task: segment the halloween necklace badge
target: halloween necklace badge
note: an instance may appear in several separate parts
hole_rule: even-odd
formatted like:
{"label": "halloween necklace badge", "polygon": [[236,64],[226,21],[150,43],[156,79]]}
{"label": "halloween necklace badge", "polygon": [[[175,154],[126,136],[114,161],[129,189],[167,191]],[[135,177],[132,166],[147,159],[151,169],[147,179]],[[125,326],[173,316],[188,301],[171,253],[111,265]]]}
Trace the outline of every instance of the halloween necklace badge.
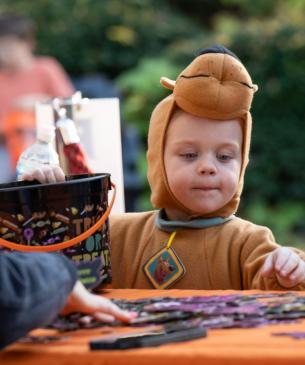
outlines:
{"label": "halloween necklace badge", "polygon": [[155,254],[144,264],[143,269],[147,277],[152,285],[157,289],[165,289],[171,286],[185,275],[186,270],[182,262],[172,247],[172,243],[176,234],[176,231],[171,233],[166,247],[162,249]]}

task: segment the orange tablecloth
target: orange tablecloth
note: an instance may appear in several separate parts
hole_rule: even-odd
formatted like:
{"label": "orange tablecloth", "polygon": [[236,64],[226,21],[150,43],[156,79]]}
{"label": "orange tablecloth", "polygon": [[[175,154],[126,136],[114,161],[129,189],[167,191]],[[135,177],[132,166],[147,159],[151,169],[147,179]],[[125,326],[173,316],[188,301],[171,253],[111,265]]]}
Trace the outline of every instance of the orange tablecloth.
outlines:
{"label": "orange tablecloth", "polygon": [[[30,365],[117,365],[121,364],[136,365],[178,365],[182,364],[229,365],[253,364],[257,365],[274,364],[278,365],[287,364],[292,365],[305,364],[305,340],[297,340],[287,337],[270,336],[273,332],[305,331],[305,320],[296,324],[276,325],[271,325],[259,328],[247,329],[236,329],[208,330],[208,337],[187,342],[163,345],[159,347],[126,350],[90,351],[88,345],[90,339],[101,337],[105,328],[98,328],[65,333],[60,335],[69,337],[60,342],[45,344],[23,344],[17,343],[10,346],[0,352],[0,365],[7,365],[15,364]],[[130,299],[157,296],[219,295],[233,293],[233,291],[218,291],[166,290],[162,291],[152,290],[107,290],[106,296],[110,298],[125,298]],[[47,330],[35,330],[32,334],[45,334]],[[47,334],[52,334],[57,332],[48,330]],[[254,291],[247,291],[242,294],[254,293]]]}

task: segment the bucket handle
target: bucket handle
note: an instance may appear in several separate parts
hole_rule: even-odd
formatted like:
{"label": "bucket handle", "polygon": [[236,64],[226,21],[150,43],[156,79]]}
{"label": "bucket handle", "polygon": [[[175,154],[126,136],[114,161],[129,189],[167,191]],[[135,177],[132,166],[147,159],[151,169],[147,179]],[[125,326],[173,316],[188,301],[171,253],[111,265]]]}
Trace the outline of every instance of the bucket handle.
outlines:
{"label": "bucket handle", "polygon": [[112,198],[110,203],[102,217],[91,227],[88,230],[73,238],[64,242],[52,244],[45,246],[34,246],[19,244],[0,238],[0,245],[1,245],[7,248],[19,251],[34,252],[49,252],[61,250],[72,246],[77,244],[86,239],[93,234],[104,224],[108,217],[110,213],[114,203],[116,194],[116,187],[114,183],[110,183],[114,190],[113,191]]}

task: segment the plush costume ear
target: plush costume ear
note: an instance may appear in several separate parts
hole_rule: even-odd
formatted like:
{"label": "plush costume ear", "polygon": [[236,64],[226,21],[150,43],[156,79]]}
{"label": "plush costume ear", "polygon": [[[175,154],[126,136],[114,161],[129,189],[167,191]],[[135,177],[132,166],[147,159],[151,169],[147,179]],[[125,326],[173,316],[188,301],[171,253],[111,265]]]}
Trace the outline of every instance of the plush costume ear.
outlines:
{"label": "plush costume ear", "polygon": [[170,79],[166,77],[161,77],[160,81],[161,85],[168,89],[173,90],[175,86],[176,81]]}

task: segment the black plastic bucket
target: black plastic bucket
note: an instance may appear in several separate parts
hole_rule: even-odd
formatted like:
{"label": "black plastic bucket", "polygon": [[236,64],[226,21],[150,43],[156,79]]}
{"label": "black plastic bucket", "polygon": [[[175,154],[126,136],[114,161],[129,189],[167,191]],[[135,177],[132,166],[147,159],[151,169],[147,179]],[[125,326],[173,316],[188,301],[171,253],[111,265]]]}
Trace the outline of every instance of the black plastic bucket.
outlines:
{"label": "black plastic bucket", "polygon": [[15,182],[7,184],[0,184],[0,245],[5,248],[22,251],[36,251],[41,252],[60,251],[74,261],[77,267],[80,279],[88,289],[98,289],[111,282],[111,268],[108,218],[115,196],[115,190],[110,204],[108,207],[108,192],[111,188],[110,174],[86,174],[82,175],[67,176],[65,182],[50,184],[42,184],[34,182]]}

